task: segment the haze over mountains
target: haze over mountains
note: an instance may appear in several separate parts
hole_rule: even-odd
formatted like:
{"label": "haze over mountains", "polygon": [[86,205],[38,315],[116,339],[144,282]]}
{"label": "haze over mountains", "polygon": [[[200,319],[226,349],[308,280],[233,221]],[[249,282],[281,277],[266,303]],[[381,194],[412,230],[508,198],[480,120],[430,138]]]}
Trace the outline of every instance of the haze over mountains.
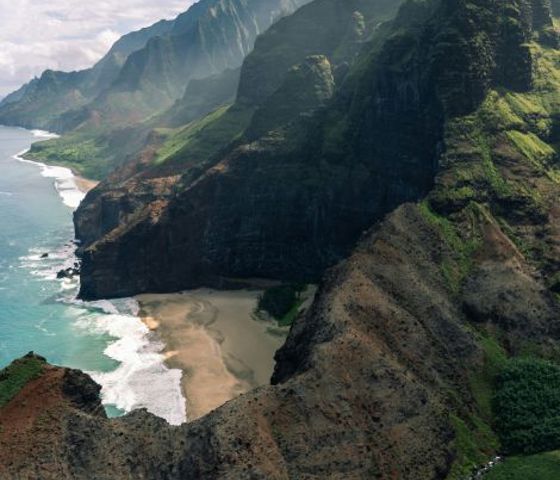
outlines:
{"label": "haze over mountains", "polygon": [[238,0],[201,0],[173,21],[162,21],[148,28],[124,36],[101,61],[89,70],[68,73],[47,71],[40,77],[5,98],[0,104],[0,123],[10,125],[14,124],[60,132],[71,130],[86,122],[97,122],[101,116],[104,122],[140,120],[155,110],[162,110],[183,94],[190,78],[203,78],[230,68],[237,68],[251,48],[257,35],[267,29],[274,20],[303,4],[305,0],[268,0],[262,1]]}
{"label": "haze over mountains", "polygon": [[[0,105],[0,122],[54,128],[67,133],[59,139],[35,144],[29,158],[65,165],[102,182],[88,194],[74,218],[81,259],[81,298],[91,300],[202,287],[239,288],[260,277],[288,285],[317,282],[320,287],[311,309],[295,318],[286,343],[276,354],[276,369],[270,384],[237,398],[195,422],[174,429],[142,410],[116,420],[107,418],[100,407],[98,387],[83,374],[53,367],[31,354],[0,375],[17,386],[0,412],[8,420],[0,431],[0,477],[47,478],[355,479],[456,480],[468,479],[498,455],[509,457],[486,478],[524,480],[523,473],[532,468],[547,480],[558,473],[560,378],[560,233],[557,200],[560,193],[560,0],[313,0],[306,2],[271,0],[203,0],[173,22],[158,24],[165,34],[135,33],[141,50],[110,57],[86,73],[66,74],[50,73]],[[36,390],[51,392],[43,409],[29,401]],[[132,37],[122,40],[123,53],[132,49]],[[49,109],[43,93],[55,102]],[[31,365],[37,376],[25,377]]]}

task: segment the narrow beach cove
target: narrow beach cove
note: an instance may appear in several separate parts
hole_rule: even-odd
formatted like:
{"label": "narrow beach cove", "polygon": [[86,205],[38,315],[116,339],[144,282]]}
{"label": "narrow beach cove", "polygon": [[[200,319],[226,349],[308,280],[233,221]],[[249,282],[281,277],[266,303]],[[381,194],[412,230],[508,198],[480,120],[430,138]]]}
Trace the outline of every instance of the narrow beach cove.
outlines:
{"label": "narrow beach cove", "polygon": [[203,289],[195,291],[164,295],[142,295],[138,297],[141,307],[140,315],[147,326],[159,335],[166,346],[164,352],[168,367],[183,370],[182,390],[186,399],[188,420],[193,420],[202,416],[231,399],[255,387],[269,383],[274,369],[274,354],[284,343],[287,330],[275,327],[273,323],[258,319],[254,314],[261,291],[240,290],[236,291],[219,291]]}
{"label": "narrow beach cove", "polygon": [[174,424],[196,419],[238,395],[260,385],[269,383],[274,367],[274,353],[285,341],[286,330],[275,328],[273,323],[258,320],[254,314],[260,291],[243,291],[221,292],[206,290],[166,295],[145,295],[138,298],[112,301],[84,302],[76,300],[79,278],[57,278],[58,271],[76,266],[73,240],[72,213],[95,183],[77,176],[67,168],[47,165],[23,158],[31,142],[53,136],[45,132],[0,127],[0,160],[4,177],[0,181],[0,208],[5,229],[0,236],[0,327],[0,368],[31,349],[45,356],[53,363],[87,371],[102,387],[102,398],[109,416],[117,416],[142,407]]}

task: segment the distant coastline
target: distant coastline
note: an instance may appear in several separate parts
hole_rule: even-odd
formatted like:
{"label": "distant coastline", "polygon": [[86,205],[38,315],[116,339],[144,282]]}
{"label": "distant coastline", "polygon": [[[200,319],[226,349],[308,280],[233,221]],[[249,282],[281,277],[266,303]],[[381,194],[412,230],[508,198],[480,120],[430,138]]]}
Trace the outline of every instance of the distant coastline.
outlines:
{"label": "distant coastline", "polygon": [[[86,178],[72,168],[41,162],[31,158],[27,158],[26,155],[30,150],[29,148],[13,156],[20,161],[25,161],[29,163],[34,164],[42,168],[48,167],[53,168],[69,170],[72,174],[75,183],[77,188],[81,193],[86,194],[101,182]],[[37,129],[27,129],[23,127],[17,126],[0,125],[0,127],[13,128],[29,132],[35,137],[40,140],[45,140],[59,138],[60,135],[48,131]]]}
{"label": "distant coastline", "polygon": [[[34,164],[42,169],[42,175],[48,178],[54,178],[55,188],[67,206],[74,209],[78,207],[85,196],[89,191],[97,186],[98,182],[85,178],[81,176],[71,168],[53,165],[27,158],[26,155],[30,149],[27,149],[13,156],[18,161]],[[30,130],[35,137],[47,139],[52,138],[58,138],[57,134],[52,133],[40,130]]]}

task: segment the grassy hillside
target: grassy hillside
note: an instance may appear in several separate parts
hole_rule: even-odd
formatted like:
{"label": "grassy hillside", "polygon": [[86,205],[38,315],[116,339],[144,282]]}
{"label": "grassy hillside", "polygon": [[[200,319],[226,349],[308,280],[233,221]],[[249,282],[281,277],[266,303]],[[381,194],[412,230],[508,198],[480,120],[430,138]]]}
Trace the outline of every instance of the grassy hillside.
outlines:
{"label": "grassy hillside", "polygon": [[485,478],[485,480],[558,480],[560,473],[560,452],[557,451],[524,457],[514,457],[508,458],[502,463],[496,466]]}
{"label": "grassy hillside", "polygon": [[41,375],[46,362],[38,357],[32,355],[28,355],[12,363],[11,365],[0,371],[0,408],[8,403],[27,383]]}

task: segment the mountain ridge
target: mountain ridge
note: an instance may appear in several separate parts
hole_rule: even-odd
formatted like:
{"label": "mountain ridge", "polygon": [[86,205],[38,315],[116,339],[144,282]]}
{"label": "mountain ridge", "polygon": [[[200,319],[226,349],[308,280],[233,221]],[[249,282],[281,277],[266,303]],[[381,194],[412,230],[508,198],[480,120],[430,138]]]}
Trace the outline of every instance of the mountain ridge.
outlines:
{"label": "mountain ridge", "polygon": [[[34,79],[6,97],[0,103],[0,118],[3,123],[32,128],[41,128],[60,131],[55,122],[51,124],[53,115],[49,112],[45,118],[33,118],[45,108],[53,109],[52,105],[42,106],[43,97],[48,95],[49,83],[62,83],[62,98],[55,100],[62,103],[58,108],[54,108],[54,116],[59,115],[83,105],[112,82],[127,56],[136,50],[144,47],[149,38],[166,33],[171,30],[173,22],[162,20],[153,25],[125,35],[114,44],[106,55],[95,64],[92,68],[80,71],[68,72],[59,72],[47,69],[40,77]],[[40,103],[36,106],[31,105],[31,113],[26,113],[25,108],[34,102]],[[23,102],[22,111],[17,111],[18,102]],[[63,85],[71,79],[75,79],[73,84]],[[53,99],[47,96],[49,105],[53,103]],[[70,96],[67,102],[64,101],[66,96]]]}
{"label": "mountain ridge", "polygon": [[[54,131],[60,133],[81,129],[95,130],[100,123],[132,123],[143,120],[157,110],[164,110],[183,94],[189,78],[198,79],[217,74],[229,68],[237,68],[250,50],[257,35],[268,28],[277,17],[294,10],[309,0],[267,0],[263,3],[252,0],[200,0],[173,21],[160,21],[150,27],[126,35],[114,45],[107,55],[91,69],[79,72],[47,72],[7,97],[0,105],[0,123]],[[53,97],[51,76],[60,88],[59,97]],[[50,94],[49,101],[45,103],[43,96]]]}

